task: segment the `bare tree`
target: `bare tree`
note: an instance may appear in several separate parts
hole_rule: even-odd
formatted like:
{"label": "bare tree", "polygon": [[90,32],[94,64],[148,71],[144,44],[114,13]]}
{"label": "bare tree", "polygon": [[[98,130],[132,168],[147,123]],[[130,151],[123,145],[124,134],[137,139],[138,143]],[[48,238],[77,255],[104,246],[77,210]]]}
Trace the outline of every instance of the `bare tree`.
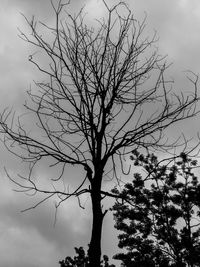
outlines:
{"label": "bare tree", "polygon": [[[16,117],[7,108],[0,116],[1,131],[4,135],[4,142],[7,148],[29,165],[29,173],[25,176],[9,177],[19,187],[19,191],[38,193],[44,193],[44,197],[36,206],[40,204],[51,197],[58,196],[58,206],[70,197],[75,197],[79,198],[81,194],[89,193],[91,198],[93,219],[92,230],[89,252],[90,266],[100,267],[102,222],[107,211],[102,208],[102,199],[106,197],[115,197],[114,194],[102,190],[102,184],[104,177],[117,178],[118,164],[122,162],[122,157],[127,154],[133,149],[141,147],[146,148],[162,149],[169,148],[170,144],[164,139],[164,130],[172,124],[195,115],[195,107],[198,100],[197,93],[197,78],[194,74],[194,79],[189,78],[194,89],[190,95],[180,95],[170,92],[172,83],[165,79],[165,73],[167,66],[163,58],[159,56],[156,46],[156,34],[149,38],[145,37],[145,19],[141,22],[136,20],[125,2],[120,2],[111,8],[102,0],[106,13],[105,18],[95,21],[93,27],[87,25],[83,8],[75,17],[66,12],[65,4],[60,0],[58,6],[52,5],[55,13],[55,23],[54,27],[25,18],[31,31],[30,36],[21,32],[21,38],[36,48],[45,58],[43,63],[37,59],[37,53],[30,56],[29,59],[44,76],[46,81],[36,82],[39,91],[27,91],[30,101],[24,105],[37,119],[35,126],[39,134],[35,136],[26,125],[22,116]],[[33,177],[32,172],[45,157],[52,161],[51,167],[60,167],[61,173],[52,182],[52,190],[41,188]],[[85,177],[80,177],[80,183],[74,191],[64,188],[57,187],[57,183],[62,180],[66,183],[67,176],[66,169],[69,165],[80,166],[85,172]],[[41,31],[47,33],[47,38],[41,33],[37,26],[45,27]]]}

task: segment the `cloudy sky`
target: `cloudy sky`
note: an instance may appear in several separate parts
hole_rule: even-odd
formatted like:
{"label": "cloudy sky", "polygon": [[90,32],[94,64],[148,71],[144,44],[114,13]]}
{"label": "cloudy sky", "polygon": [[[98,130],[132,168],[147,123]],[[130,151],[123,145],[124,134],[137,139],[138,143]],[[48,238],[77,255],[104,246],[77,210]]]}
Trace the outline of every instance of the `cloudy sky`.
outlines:
{"label": "cloudy sky", "polygon": [[[88,243],[91,224],[89,200],[85,197],[84,202],[87,209],[81,210],[74,201],[69,201],[58,210],[58,217],[55,227],[54,222],[55,209],[53,202],[48,202],[34,210],[23,213],[19,212],[35,202],[31,198],[12,191],[13,186],[6,177],[3,167],[6,166],[10,173],[16,173],[21,170],[21,163],[8,153],[2,145],[0,145],[0,248],[0,266],[7,267],[56,267],[58,260],[72,253],[74,246],[84,245]],[[188,92],[190,88],[184,76],[186,70],[191,70],[198,74],[200,70],[200,0],[126,0],[138,19],[147,11],[148,19],[147,34],[157,30],[159,38],[159,44],[160,52],[164,55],[168,55],[168,61],[173,63],[169,73],[175,80],[177,88]],[[47,23],[51,21],[53,15],[49,0],[0,0],[0,24],[1,28],[0,41],[0,87],[1,93],[0,102],[1,110],[7,106],[19,109],[25,98],[25,92],[37,76],[37,72],[28,61],[28,56],[32,49],[18,37],[17,27],[26,32],[27,28],[21,13],[29,17],[34,14],[38,19]],[[74,12],[85,4],[90,19],[104,15],[101,5],[101,0],[71,0],[72,4],[69,8]],[[104,226],[103,247],[103,252],[109,254],[115,251],[113,244],[116,238],[113,232],[111,219],[106,218]],[[198,130],[198,118],[195,118],[186,123],[184,130],[188,136],[194,136]],[[113,4],[118,1],[110,0]]]}

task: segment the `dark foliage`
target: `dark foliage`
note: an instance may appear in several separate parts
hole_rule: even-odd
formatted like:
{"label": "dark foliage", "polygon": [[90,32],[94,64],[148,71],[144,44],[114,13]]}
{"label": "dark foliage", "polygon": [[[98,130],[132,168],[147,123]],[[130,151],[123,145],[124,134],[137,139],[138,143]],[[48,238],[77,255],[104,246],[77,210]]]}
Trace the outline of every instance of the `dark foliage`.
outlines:
{"label": "dark foliage", "polygon": [[[83,247],[78,247],[80,248],[75,247],[75,251],[77,255],[72,258],[68,256],[68,257],[64,258],[66,259],[64,260],[59,261],[60,267],[88,267],[89,265],[89,261],[88,252],[86,255],[85,249],[84,251]],[[111,264],[110,266],[109,261],[109,257],[107,255],[103,255],[103,260],[101,262],[101,267],[115,267],[115,265]]]}
{"label": "dark foliage", "polygon": [[119,236],[119,248],[126,249],[126,252],[115,255],[115,259],[122,260],[125,267],[160,266],[183,267],[188,266],[192,267],[196,266],[200,266],[200,184],[194,170],[197,166],[197,161],[190,158],[183,153],[173,162],[163,165],[158,162],[158,158],[153,154],[145,156],[140,154],[136,151],[132,152],[132,160],[134,160],[134,164],[143,168],[147,174],[146,176],[141,173],[135,173],[132,183],[127,183],[121,192],[116,189],[112,190],[124,198],[126,197],[127,201],[117,201],[113,207],[115,222],[115,227],[122,232]]}

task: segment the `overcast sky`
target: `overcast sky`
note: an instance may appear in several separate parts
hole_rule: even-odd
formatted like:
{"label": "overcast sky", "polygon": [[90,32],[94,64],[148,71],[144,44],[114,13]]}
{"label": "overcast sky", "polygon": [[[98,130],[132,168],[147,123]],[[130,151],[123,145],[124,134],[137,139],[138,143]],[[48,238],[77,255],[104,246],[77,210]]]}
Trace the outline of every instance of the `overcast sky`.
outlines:
{"label": "overcast sky", "polygon": [[[12,191],[12,187],[5,175],[3,169],[4,165],[13,174],[21,169],[21,163],[8,153],[1,144],[0,162],[0,266],[5,267],[56,267],[58,260],[72,253],[74,246],[85,245],[89,242],[91,222],[89,200],[85,197],[86,210],[81,210],[74,201],[69,201],[59,209],[57,223],[53,227],[55,211],[53,202],[48,202],[34,210],[23,213],[19,212],[35,202],[30,198]],[[190,88],[184,77],[184,71],[189,69],[198,74],[200,69],[200,0],[126,0],[138,19],[143,16],[146,11],[148,16],[148,33],[152,33],[154,29],[158,31],[160,52],[164,55],[168,55],[168,61],[173,63],[170,73],[177,83],[177,88],[189,92]],[[18,37],[17,26],[24,31],[28,30],[20,13],[30,17],[34,14],[38,19],[47,23],[52,21],[52,12],[49,0],[1,0],[0,11],[0,24],[1,28],[0,39],[0,87],[1,93],[0,102],[1,110],[7,106],[18,108],[22,105],[25,98],[25,92],[37,75],[36,71],[28,61],[28,55],[32,49]],[[90,20],[104,14],[101,8],[101,0],[72,0],[71,8],[73,12],[85,4]],[[115,239],[115,235],[112,230],[112,221],[107,217],[104,225],[103,252],[108,254],[114,252],[113,243]],[[198,117],[187,122],[186,133],[194,137],[198,130]],[[112,3],[118,2],[113,0]]]}

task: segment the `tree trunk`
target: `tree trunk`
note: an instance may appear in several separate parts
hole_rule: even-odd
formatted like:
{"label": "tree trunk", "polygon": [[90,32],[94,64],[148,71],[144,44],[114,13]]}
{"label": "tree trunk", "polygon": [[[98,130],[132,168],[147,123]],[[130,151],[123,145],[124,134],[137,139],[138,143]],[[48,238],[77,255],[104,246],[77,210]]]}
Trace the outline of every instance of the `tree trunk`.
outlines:
{"label": "tree trunk", "polygon": [[96,187],[98,188],[93,187],[92,190],[91,194],[92,206],[93,217],[92,230],[91,240],[90,242],[88,254],[89,256],[89,267],[100,267],[101,255],[101,240],[102,230],[103,218],[104,216],[102,212],[100,188]]}

